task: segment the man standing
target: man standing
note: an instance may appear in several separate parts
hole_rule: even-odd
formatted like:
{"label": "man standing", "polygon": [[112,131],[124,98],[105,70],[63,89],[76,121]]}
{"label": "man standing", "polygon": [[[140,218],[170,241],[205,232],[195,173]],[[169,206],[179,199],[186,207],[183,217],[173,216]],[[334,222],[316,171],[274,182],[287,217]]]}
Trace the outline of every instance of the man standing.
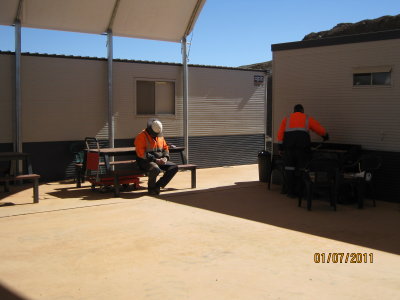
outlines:
{"label": "man standing", "polygon": [[[169,148],[162,134],[162,123],[157,119],[149,119],[146,128],[136,136],[134,143],[136,150],[138,164],[141,169],[148,173],[148,192],[152,195],[158,195],[160,192],[160,188],[164,188],[176,174],[178,170],[177,165],[169,161]],[[161,171],[165,171],[164,175],[156,182],[157,177]]]}
{"label": "man standing", "polygon": [[305,167],[311,156],[311,140],[309,130],[313,131],[324,139],[324,141],[329,140],[329,136],[325,128],[320,125],[316,120],[311,117],[304,114],[304,107],[300,104],[294,105],[294,113],[282,120],[278,133],[278,143],[279,151],[283,158],[285,166],[285,178],[288,196],[295,199],[301,192],[301,172]]}

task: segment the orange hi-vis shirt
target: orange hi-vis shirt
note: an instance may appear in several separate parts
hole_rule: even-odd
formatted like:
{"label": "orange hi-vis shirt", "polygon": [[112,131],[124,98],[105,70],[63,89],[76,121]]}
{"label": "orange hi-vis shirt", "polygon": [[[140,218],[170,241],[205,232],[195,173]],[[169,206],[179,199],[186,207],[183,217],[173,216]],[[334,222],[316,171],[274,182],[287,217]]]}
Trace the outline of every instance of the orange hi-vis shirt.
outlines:
{"label": "orange hi-vis shirt", "polygon": [[137,157],[144,159],[148,158],[147,157],[146,153],[153,152],[162,152],[168,155],[169,153],[169,148],[164,138],[165,137],[157,137],[155,138],[151,137],[149,133],[145,130],[144,130],[140,133],[139,133],[135,139],[134,143],[136,150]]}
{"label": "orange hi-vis shirt", "polygon": [[278,144],[282,144],[285,137],[285,133],[294,132],[306,132],[308,135],[310,130],[314,131],[317,134],[321,136],[326,135],[326,129],[319,124],[315,119],[303,113],[299,112],[295,112],[288,117],[284,118],[281,123],[278,133],[277,140],[278,138]]}

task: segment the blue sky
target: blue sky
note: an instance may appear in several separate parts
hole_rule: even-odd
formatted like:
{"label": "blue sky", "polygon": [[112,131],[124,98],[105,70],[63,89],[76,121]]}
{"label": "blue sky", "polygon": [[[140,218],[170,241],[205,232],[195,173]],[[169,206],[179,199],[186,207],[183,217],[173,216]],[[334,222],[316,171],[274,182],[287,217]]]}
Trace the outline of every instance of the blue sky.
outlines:
{"label": "blue sky", "polygon": [[[196,64],[226,66],[233,67],[266,61],[272,59],[271,44],[289,42],[301,40],[308,33],[330,29],[338,23],[351,23],[383,16],[400,14],[400,0],[243,0],[207,0],[193,31],[187,40],[191,41],[189,56],[189,64]],[[99,57],[107,56],[106,41],[106,36],[98,35],[22,28],[22,51],[26,52]],[[181,62],[181,52],[179,43],[152,41],[148,40],[114,37],[114,58],[170,62]],[[0,51],[14,51],[14,27],[0,26]]]}

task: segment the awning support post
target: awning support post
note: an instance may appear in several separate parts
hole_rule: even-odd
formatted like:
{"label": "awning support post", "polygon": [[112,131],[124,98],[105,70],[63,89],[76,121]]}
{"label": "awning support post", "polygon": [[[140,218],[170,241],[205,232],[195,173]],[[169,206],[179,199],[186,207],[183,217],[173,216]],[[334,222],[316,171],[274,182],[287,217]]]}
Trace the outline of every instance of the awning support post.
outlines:
{"label": "awning support post", "polygon": [[111,30],[107,30],[107,41],[108,63],[107,67],[108,75],[108,129],[109,147],[113,148],[114,146],[114,129],[113,106],[113,35]]}
{"label": "awning support post", "polygon": [[184,144],[186,155],[186,163],[189,163],[189,148],[188,125],[188,69],[187,46],[187,41],[186,36],[184,36],[181,42],[182,46],[182,50],[183,72],[183,126]]}
{"label": "awning support post", "polygon": [[22,141],[21,118],[21,106],[22,108],[21,101],[21,23],[18,18],[15,22],[15,90],[14,113],[14,126],[13,148],[15,152],[22,152]]}

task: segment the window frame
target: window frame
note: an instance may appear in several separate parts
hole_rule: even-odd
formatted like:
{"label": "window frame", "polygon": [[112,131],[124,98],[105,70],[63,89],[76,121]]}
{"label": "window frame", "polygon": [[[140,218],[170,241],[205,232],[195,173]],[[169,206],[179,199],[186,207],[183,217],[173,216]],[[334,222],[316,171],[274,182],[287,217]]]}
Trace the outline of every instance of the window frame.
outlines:
{"label": "window frame", "polygon": [[[141,78],[135,78],[134,83],[134,96],[135,102],[134,106],[135,116],[138,117],[142,117],[146,118],[153,117],[174,118],[177,118],[177,88],[176,79],[154,78],[145,78],[139,77]],[[154,107],[155,111],[154,114],[138,114],[137,108],[138,102],[137,92],[138,86],[138,81],[143,81],[154,82],[156,87],[156,82],[172,82],[174,86],[174,98],[173,96],[174,112],[172,113],[158,113],[157,110],[157,106],[156,91],[154,91],[155,95],[154,102],[155,100]]]}
{"label": "window frame", "polygon": [[[393,85],[392,66],[384,65],[386,66],[382,66],[360,67],[354,67],[352,71],[352,87],[355,88],[385,88],[392,87]],[[388,74],[390,79],[390,83],[388,84],[374,84],[374,74],[378,74],[381,73],[386,73]],[[355,83],[355,77],[356,75],[363,76],[361,75],[368,76],[369,76],[369,84],[365,84],[357,85]]]}

